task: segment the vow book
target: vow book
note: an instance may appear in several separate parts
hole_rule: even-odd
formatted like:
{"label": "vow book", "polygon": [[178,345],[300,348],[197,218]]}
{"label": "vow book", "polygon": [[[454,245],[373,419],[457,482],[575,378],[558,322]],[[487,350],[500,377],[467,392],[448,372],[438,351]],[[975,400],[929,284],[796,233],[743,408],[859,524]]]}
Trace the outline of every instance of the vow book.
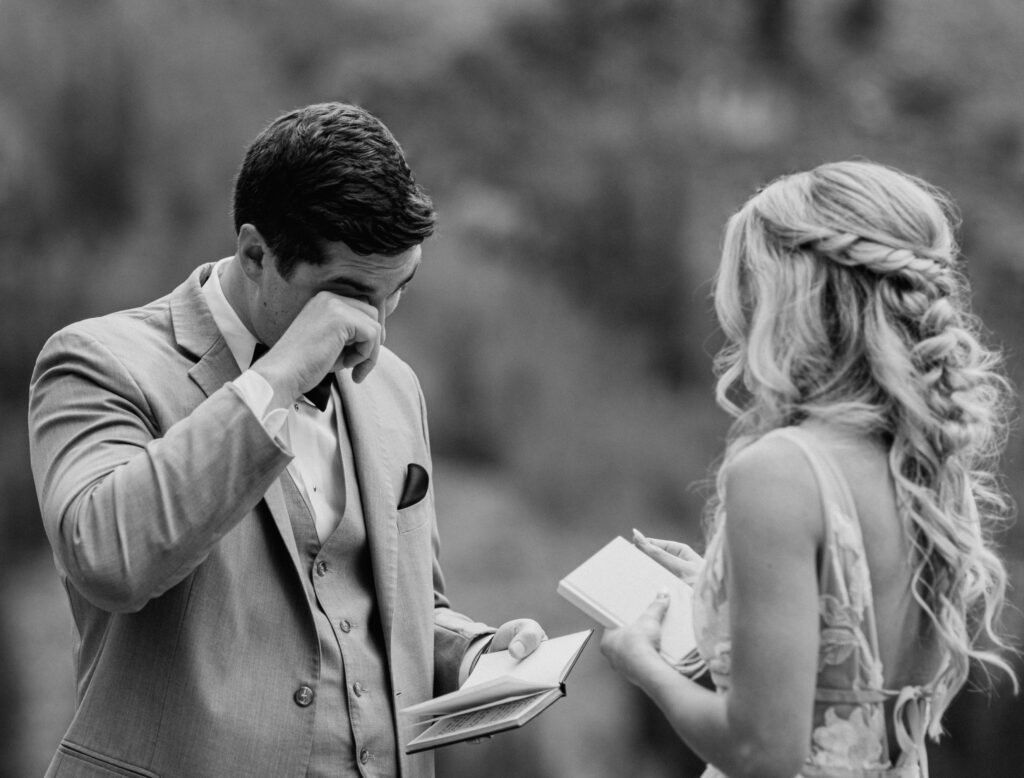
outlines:
{"label": "vow book", "polygon": [[661,654],[670,664],[679,665],[696,647],[692,619],[692,588],[622,537],[616,537],[559,582],[557,590],[560,595],[605,627],[618,627],[634,622],[654,600],[662,588],[669,590],[670,602],[663,624],[660,648]]}
{"label": "vow book", "polygon": [[408,754],[524,726],[565,694],[565,680],[594,630],[579,632],[546,640],[531,654],[520,660],[514,659],[507,650],[482,655],[465,682],[458,690],[404,709],[400,712],[414,728],[427,727],[407,743],[404,751]]}

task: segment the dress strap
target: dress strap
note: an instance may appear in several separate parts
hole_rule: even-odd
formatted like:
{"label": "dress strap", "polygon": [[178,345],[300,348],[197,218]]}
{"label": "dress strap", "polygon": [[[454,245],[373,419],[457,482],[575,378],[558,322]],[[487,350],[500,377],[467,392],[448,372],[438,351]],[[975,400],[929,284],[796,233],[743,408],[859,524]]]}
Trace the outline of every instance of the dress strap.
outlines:
{"label": "dress strap", "polygon": [[[852,493],[841,469],[830,454],[820,446],[808,432],[798,427],[783,427],[768,433],[786,438],[799,448],[812,469],[819,491],[825,526],[825,545],[824,564],[819,572],[822,594],[837,594],[844,602],[851,595],[847,587],[850,575],[857,575],[856,571],[850,570],[838,551],[838,534],[845,529],[844,535],[857,545],[857,554],[866,559],[859,519]],[[864,625],[868,644],[865,648],[876,660],[879,655],[877,628],[874,616],[873,598],[868,596],[867,611],[864,615]],[[865,581],[870,594],[870,578],[864,571]],[[829,567],[836,573],[834,579],[829,580]],[[839,591],[831,591],[832,585],[839,586]]]}
{"label": "dress strap", "polygon": [[[774,429],[770,434],[786,438],[800,448],[811,467],[820,491],[824,508],[831,502],[852,519],[857,519],[856,506],[846,481],[828,453],[822,450],[807,432],[793,426]],[[827,525],[831,524],[830,512],[825,510],[825,520]]]}

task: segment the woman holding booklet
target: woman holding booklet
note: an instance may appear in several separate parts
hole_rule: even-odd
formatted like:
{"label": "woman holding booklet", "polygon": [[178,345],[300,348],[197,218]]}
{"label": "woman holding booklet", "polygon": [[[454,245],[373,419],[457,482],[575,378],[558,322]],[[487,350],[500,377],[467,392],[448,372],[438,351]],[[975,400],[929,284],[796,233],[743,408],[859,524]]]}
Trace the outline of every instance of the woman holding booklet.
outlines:
{"label": "woman holding booklet", "polygon": [[972,659],[1016,677],[997,649],[1007,647],[996,626],[1006,587],[1006,570],[987,542],[987,528],[1007,507],[994,473],[1003,440],[1009,387],[999,371],[999,355],[979,342],[980,323],[967,309],[968,292],[953,235],[952,209],[942,195],[921,180],[870,162],[842,162],[781,178],[754,195],[728,223],[715,292],[716,313],[729,342],[716,359],[718,402],[736,418],[717,477],[705,562],[680,544],[636,538],[640,548],[693,582],[696,645],[718,689],[715,694],[675,671],[657,652],[666,598],[660,597],[632,626],[606,630],[601,647],[614,667],[654,699],[680,736],[710,764],[704,777],[927,776],[925,734],[938,737],[943,713],[966,679]]}

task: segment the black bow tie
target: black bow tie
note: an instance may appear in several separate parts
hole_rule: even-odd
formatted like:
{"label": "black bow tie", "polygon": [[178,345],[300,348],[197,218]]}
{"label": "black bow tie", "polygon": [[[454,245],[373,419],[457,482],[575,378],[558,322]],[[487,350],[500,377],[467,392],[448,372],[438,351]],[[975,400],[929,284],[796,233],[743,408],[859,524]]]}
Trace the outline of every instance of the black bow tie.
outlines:
{"label": "black bow tie", "polygon": [[[303,394],[307,399],[322,412],[326,409],[328,403],[331,395],[331,388],[335,378],[334,373],[328,373],[319,383]],[[256,361],[269,351],[269,347],[259,341],[255,345],[252,358],[250,365]]]}

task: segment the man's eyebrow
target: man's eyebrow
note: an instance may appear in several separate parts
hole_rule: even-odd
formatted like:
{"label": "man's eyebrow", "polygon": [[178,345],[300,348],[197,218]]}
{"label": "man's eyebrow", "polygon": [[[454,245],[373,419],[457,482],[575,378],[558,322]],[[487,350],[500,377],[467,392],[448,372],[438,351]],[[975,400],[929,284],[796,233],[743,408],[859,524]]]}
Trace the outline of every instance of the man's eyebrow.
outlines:
{"label": "man's eyebrow", "polygon": [[[353,278],[345,277],[339,277],[333,282],[348,287],[357,293],[367,295],[373,295],[376,291],[375,287]],[[419,268],[419,263],[408,273],[408,275],[396,285],[396,290],[410,283]]]}

